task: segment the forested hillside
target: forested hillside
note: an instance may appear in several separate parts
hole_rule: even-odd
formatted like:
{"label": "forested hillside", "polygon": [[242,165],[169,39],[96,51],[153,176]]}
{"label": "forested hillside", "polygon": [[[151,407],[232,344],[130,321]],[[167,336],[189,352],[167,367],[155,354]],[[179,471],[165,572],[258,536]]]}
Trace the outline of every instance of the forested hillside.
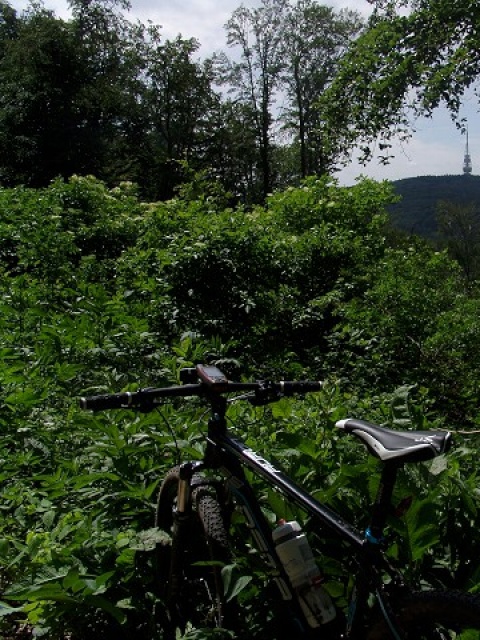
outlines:
{"label": "forested hillside", "polygon": [[446,176],[423,176],[403,179],[393,182],[394,189],[400,200],[389,207],[392,217],[392,223],[408,233],[412,233],[431,239],[439,239],[439,203],[444,202],[460,205],[476,205],[480,213],[480,176],[470,175],[448,175]]}

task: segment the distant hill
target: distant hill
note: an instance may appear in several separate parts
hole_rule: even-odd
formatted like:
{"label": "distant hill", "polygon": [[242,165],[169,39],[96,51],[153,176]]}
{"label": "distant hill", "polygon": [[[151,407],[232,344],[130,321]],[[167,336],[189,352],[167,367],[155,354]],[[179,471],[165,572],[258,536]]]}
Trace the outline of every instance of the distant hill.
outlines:
{"label": "distant hill", "polygon": [[444,176],[429,176],[409,178],[393,182],[395,191],[401,198],[400,202],[390,207],[392,223],[397,227],[408,232],[431,238],[435,236],[437,229],[437,203],[443,200],[463,204],[468,204],[472,202],[480,202],[480,176],[468,175],[448,175]]}

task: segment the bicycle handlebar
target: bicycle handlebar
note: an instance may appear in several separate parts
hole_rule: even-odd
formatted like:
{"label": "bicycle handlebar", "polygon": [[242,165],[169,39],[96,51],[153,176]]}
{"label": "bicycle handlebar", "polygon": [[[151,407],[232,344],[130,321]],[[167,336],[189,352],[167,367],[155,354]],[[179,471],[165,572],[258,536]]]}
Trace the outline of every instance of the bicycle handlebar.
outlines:
{"label": "bicycle handlebar", "polygon": [[304,394],[321,390],[322,382],[310,381],[283,381],[279,382],[261,381],[242,383],[227,381],[218,388],[213,387],[203,382],[191,384],[178,385],[161,388],[147,388],[134,392],[128,392],[80,397],[80,407],[85,410],[100,411],[111,409],[136,409],[142,411],[151,411],[159,404],[159,399],[178,397],[189,397],[200,396],[212,398],[231,393],[249,391],[254,392],[250,400],[252,404],[257,406],[277,401],[282,397],[287,397],[296,394]]}

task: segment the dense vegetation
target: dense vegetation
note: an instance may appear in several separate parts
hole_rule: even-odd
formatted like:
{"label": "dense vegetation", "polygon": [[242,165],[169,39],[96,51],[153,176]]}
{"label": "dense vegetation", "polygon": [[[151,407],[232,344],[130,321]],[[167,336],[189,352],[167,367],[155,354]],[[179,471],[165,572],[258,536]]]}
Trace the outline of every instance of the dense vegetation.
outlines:
{"label": "dense vegetation", "polygon": [[[446,251],[389,229],[386,211],[395,199],[391,186],[366,180],[345,189],[326,176],[342,154],[362,140],[366,158],[382,131],[381,155],[388,156],[391,134],[406,133],[405,98],[414,85],[421,110],[429,112],[444,99],[455,114],[463,91],[478,76],[477,2],[454,8],[443,0],[378,1],[368,29],[349,47],[363,27],[355,12],[335,12],[312,1],[263,0],[257,9],[238,8],[226,25],[227,44],[236,48],[232,61],[224,52],[204,61],[195,59],[200,44],[194,39],[163,40],[159,26],[128,23],[121,11],[127,4],[99,0],[71,0],[72,20],[61,20],[36,2],[22,15],[0,0],[0,420],[0,633],[4,639],[42,637],[52,640],[132,637],[148,640],[158,636],[152,612],[156,604],[152,552],[159,536],[152,528],[154,495],[163,474],[182,455],[199,456],[204,443],[201,431],[203,409],[194,403],[166,406],[151,415],[81,413],[77,401],[79,395],[177,382],[180,368],[201,361],[217,362],[232,377],[311,377],[328,381],[323,392],[302,402],[282,402],[266,412],[239,404],[231,407],[232,422],[256,449],[266,452],[304,485],[362,525],[375,488],[375,463],[360,446],[334,433],[334,420],[352,415],[403,428],[441,426],[456,431],[457,448],[449,457],[404,473],[398,492],[415,495],[412,508],[389,524],[405,541],[389,550],[415,582],[478,591],[480,536],[475,525],[479,485],[476,459],[480,357],[479,243],[471,230],[476,211],[445,201],[438,210]],[[233,571],[252,636],[276,637],[266,626],[275,621],[269,601],[263,598],[264,569],[254,561],[254,567],[236,566]],[[348,589],[342,551],[337,548],[324,568],[332,594],[342,603]],[[264,504],[274,517],[291,515],[278,495],[264,494]]]}
{"label": "dense vegetation", "polygon": [[[413,580],[478,590],[480,536],[476,527],[478,486],[475,427],[479,427],[480,301],[475,283],[466,281],[458,264],[419,240],[407,240],[389,234],[385,210],[393,198],[391,186],[366,180],[344,189],[328,178],[307,180],[302,186],[271,194],[263,207],[232,207],[220,184],[195,174],[174,199],[160,203],[143,203],[129,182],[111,190],[96,178],[59,179],[45,189],[13,188],[0,190],[0,352],[3,360],[0,375],[0,587],[3,636],[59,638],[154,638],[151,613],[154,600],[152,550],[157,538],[151,528],[155,492],[164,470],[176,462],[178,451],[197,457],[204,443],[199,429],[204,411],[196,404],[170,405],[151,415],[81,413],[76,399],[83,394],[176,383],[180,367],[204,360],[220,363],[231,377],[319,377],[329,381],[322,393],[303,402],[284,402],[266,411],[235,404],[231,411],[240,435],[296,476],[298,480],[361,524],[375,489],[375,463],[360,446],[334,433],[334,420],[353,415],[404,428],[442,426],[457,430],[457,450],[429,467],[409,468],[400,488],[416,496],[408,514],[391,522],[392,532],[403,533],[406,545],[392,547],[392,555],[407,563]],[[253,629],[260,635],[267,616],[257,596],[264,580],[260,564],[255,570],[240,566],[237,571],[252,578],[240,594]],[[326,567],[331,591],[342,601],[348,586],[339,578],[339,560]],[[266,494],[265,503],[277,516],[288,515],[280,498]]]}

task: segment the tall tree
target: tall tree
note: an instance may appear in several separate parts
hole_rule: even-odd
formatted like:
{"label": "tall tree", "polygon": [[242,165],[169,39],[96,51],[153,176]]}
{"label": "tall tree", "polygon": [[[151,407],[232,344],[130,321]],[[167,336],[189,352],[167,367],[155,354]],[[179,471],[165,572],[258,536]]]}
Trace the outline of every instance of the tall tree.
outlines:
{"label": "tall tree", "polygon": [[[285,176],[301,178],[311,174],[323,174],[331,166],[333,157],[323,137],[322,115],[317,106],[318,99],[331,83],[341,57],[362,26],[362,22],[357,13],[350,11],[335,12],[331,7],[319,5],[313,0],[298,0],[291,2],[280,0],[263,0],[258,9],[248,9],[242,6],[235,11],[227,24],[228,45],[240,47],[240,60],[231,62],[226,77],[238,99],[250,107],[255,119],[259,151],[259,164],[264,196],[275,186],[275,173],[277,169]],[[280,129],[293,137],[276,146]],[[299,168],[295,167],[293,161],[297,148]]]}
{"label": "tall tree", "polygon": [[208,71],[201,64],[194,61],[192,57],[199,47],[199,43],[194,39],[182,39],[179,35],[175,40],[166,42],[153,48],[150,53],[147,72],[149,95],[149,102],[152,118],[152,125],[160,138],[167,158],[190,159],[198,144],[199,127],[209,107],[212,95]]}
{"label": "tall tree", "polygon": [[212,174],[221,181],[225,188],[237,202],[254,203],[262,200],[262,186],[258,180],[258,150],[254,115],[249,105],[238,101],[229,100],[222,96],[218,96],[210,111],[206,131],[208,140],[202,160],[204,166],[209,168]]}
{"label": "tall tree", "polygon": [[78,107],[83,117],[85,143],[92,148],[92,157],[97,159],[91,170],[100,177],[114,182],[120,179],[136,179],[138,175],[137,150],[143,141],[146,119],[142,109],[143,93],[142,73],[145,67],[144,51],[145,29],[143,25],[130,23],[121,12],[129,7],[128,0],[69,0],[73,15],[72,26],[78,45],[78,60],[82,75],[82,85],[78,95]]}
{"label": "tall tree", "polygon": [[137,48],[126,25],[110,8],[100,3],[86,3],[73,5],[74,19],[68,22],[59,19],[40,5],[33,5],[18,20],[14,34],[6,41],[2,39],[3,53],[0,57],[0,180],[5,184],[25,183],[34,186],[44,185],[58,175],[66,177],[76,173],[92,173],[102,177],[109,177],[109,157],[118,139],[124,136],[124,123],[131,118],[132,109],[137,103],[130,88],[138,74],[138,61],[132,53]]}
{"label": "tall tree", "polygon": [[[194,168],[200,169],[206,154],[206,149],[210,144],[211,128],[209,124],[211,113],[217,102],[217,98],[212,89],[210,62],[201,63],[193,58],[200,46],[196,39],[183,39],[180,35],[174,40],[162,42],[159,31],[153,27],[150,31],[150,37],[146,55],[145,86],[145,108],[148,114],[150,149],[151,156],[148,160],[150,167],[145,167],[151,177],[150,196],[163,198],[172,196],[173,190],[181,176],[178,171],[180,161],[186,161]],[[153,193],[152,188],[155,181],[157,185],[157,192]]]}
{"label": "tall tree", "polygon": [[66,171],[71,173],[79,155],[81,120],[74,107],[80,79],[76,44],[71,30],[68,24],[53,17],[51,13],[41,8],[18,19],[13,37],[2,42],[3,54],[0,60],[0,139],[1,143],[0,168],[0,179],[4,185],[21,182],[33,185],[43,184],[53,177]]}
{"label": "tall tree", "polygon": [[294,4],[289,5],[284,18],[282,28],[281,53],[283,62],[282,81],[288,98],[289,106],[286,125],[293,131],[299,143],[300,155],[300,173],[302,177],[315,173],[322,174],[329,168],[332,159],[327,156],[321,133],[321,115],[317,106],[318,99],[332,81],[337,69],[339,60],[352,40],[358,33],[363,23],[358,13],[346,10],[336,13],[332,7],[319,5],[315,0],[299,0]]}
{"label": "tall tree", "polygon": [[249,105],[255,121],[259,150],[259,162],[264,197],[272,190],[272,168],[271,161],[272,143],[273,105],[283,63],[281,54],[282,22],[288,4],[288,0],[262,0],[261,6],[253,10],[240,5],[226,24],[228,45],[240,47],[240,61],[231,62],[228,77],[231,85],[236,88],[239,98]]}
{"label": "tall tree", "polygon": [[15,38],[18,32],[19,20],[17,16],[17,12],[6,2],[2,0],[0,3],[0,56],[5,55],[5,49],[8,45],[8,42]]}

